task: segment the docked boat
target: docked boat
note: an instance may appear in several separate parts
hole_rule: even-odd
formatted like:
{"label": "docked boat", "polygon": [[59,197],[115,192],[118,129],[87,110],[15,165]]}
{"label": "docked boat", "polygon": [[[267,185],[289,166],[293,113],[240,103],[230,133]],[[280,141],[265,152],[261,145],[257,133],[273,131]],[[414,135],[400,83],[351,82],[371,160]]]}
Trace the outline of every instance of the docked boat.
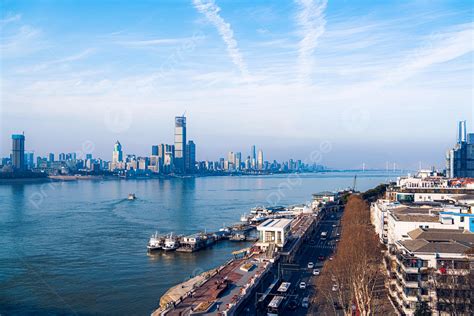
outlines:
{"label": "docked boat", "polygon": [[136,195],[134,193],[130,193],[128,196],[128,200],[135,200],[136,199]]}
{"label": "docked boat", "polygon": [[158,232],[155,232],[150,238],[148,243],[147,246],[148,251],[152,251],[162,249],[164,245],[164,239],[162,236],[158,235]]}
{"label": "docked boat", "polygon": [[251,217],[247,214],[245,213],[241,215],[240,220],[242,222],[248,222],[250,218]]}
{"label": "docked boat", "polygon": [[173,237],[173,233],[172,233],[166,237],[162,249],[165,251],[171,251],[175,250],[179,247],[179,243],[178,239],[174,236]]}

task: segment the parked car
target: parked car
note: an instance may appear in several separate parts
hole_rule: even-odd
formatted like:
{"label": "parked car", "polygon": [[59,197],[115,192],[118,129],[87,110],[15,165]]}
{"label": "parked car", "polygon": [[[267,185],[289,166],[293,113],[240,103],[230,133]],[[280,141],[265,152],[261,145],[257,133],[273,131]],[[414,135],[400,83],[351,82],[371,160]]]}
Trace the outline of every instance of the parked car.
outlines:
{"label": "parked car", "polygon": [[335,292],[337,292],[339,289],[338,285],[336,284],[335,283],[332,287],[332,291]]}
{"label": "parked car", "polygon": [[308,308],[309,306],[309,297],[304,297],[302,301],[301,306],[304,308]]}
{"label": "parked car", "polygon": [[334,258],[331,256],[330,258],[329,256],[329,259],[331,262]]}
{"label": "parked car", "polygon": [[306,289],[306,283],[303,281],[301,281],[299,285],[300,289]]}
{"label": "parked car", "polygon": [[319,256],[318,259],[320,261],[324,261],[325,259],[325,257],[323,256]]}
{"label": "parked car", "polygon": [[320,270],[318,269],[314,269],[313,272],[314,277],[315,276],[319,276],[320,274]]}
{"label": "parked car", "polygon": [[290,300],[292,301],[289,301],[287,305],[286,304],[287,309],[292,310],[296,310],[298,306],[298,303],[294,300]]}
{"label": "parked car", "polygon": [[309,270],[310,269],[313,269],[314,267],[314,263],[313,262],[309,262],[307,266]]}

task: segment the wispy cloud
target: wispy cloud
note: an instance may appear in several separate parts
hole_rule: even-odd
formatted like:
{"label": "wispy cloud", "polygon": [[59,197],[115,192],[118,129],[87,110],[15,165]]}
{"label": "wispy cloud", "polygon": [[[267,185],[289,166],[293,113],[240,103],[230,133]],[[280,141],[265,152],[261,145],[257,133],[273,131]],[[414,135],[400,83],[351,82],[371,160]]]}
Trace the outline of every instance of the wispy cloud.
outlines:
{"label": "wispy cloud", "polygon": [[88,57],[95,52],[95,49],[89,48],[76,54],[48,61],[38,64],[31,66],[24,67],[17,69],[17,73],[21,74],[25,73],[29,73],[41,71],[45,70],[53,66],[61,65],[66,64],[84,59]]}
{"label": "wispy cloud", "polygon": [[326,20],[324,14],[327,4],[326,0],[317,1],[309,0],[297,0],[296,2],[301,8],[296,17],[297,23],[301,29],[301,33],[303,37],[299,43],[298,55],[298,76],[300,81],[309,81],[314,66],[313,53],[318,44],[318,40],[325,31]]}
{"label": "wispy cloud", "polygon": [[[122,41],[116,42],[119,44],[124,46],[133,47],[143,47],[172,45],[176,45],[184,43],[192,39],[195,40],[197,39],[194,37],[187,37],[183,38],[168,38],[158,39],[140,40],[126,41]],[[202,36],[201,35],[200,39],[204,37]]]}
{"label": "wispy cloud", "polygon": [[0,20],[0,28],[1,28],[8,24],[19,21],[21,19],[21,15],[19,14],[8,14],[5,18],[1,19]]}
{"label": "wispy cloud", "polygon": [[414,51],[408,54],[403,63],[393,71],[387,73],[382,83],[387,84],[393,84],[404,80],[418,73],[431,66],[442,63],[448,62],[474,51],[474,23],[468,23],[457,27],[457,29],[450,32],[433,35],[420,47]]}
{"label": "wispy cloud", "polygon": [[24,55],[29,53],[40,49],[40,45],[37,41],[41,34],[40,30],[27,25],[23,25],[17,30],[15,34],[11,35],[5,35],[0,37],[0,53],[2,57],[17,57],[20,55]]}
{"label": "wispy cloud", "polygon": [[241,73],[244,78],[248,78],[249,76],[247,65],[245,63],[242,55],[238,47],[237,42],[234,38],[234,34],[230,24],[226,22],[219,14],[221,9],[217,6],[213,0],[192,0],[195,7],[200,13],[204,14],[209,21],[216,27],[220,35],[225,43],[227,47],[227,51],[233,62],[239,69]]}

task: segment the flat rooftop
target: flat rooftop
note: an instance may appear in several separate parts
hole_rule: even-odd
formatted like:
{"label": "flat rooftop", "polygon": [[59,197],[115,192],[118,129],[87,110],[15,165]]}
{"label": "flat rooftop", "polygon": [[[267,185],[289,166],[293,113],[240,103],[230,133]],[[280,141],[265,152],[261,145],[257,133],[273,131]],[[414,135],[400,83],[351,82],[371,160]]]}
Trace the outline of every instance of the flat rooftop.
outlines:
{"label": "flat rooftop", "polygon": [[397,221],[412,222],[439,222],[439,213],[440,213],[439,209],[434,209],[430,207],[413,207],[399,207],[392,210],[392,215]]}
{"label": "flat rooftop", "polygon": [[261,224],[257,226],[257,229],[270,228],[276,228],[274,229],[280,228],[284,228],[289,225],[291,224],[292,220],[290,219],[286,219],[282,218],[284,219],[269,219],[265,221]]}
{"label": "flat rooftop", "polygon": [[[180,316],[188,314],[202,303],[213,302],[212,307],[206,311],[199,314],[201,315],[221,315],[223,310],[230,304],[235,304],[241,297],[243,289],[247,287],[251,280],[262,274],[269,263],[258,260],[259,255],[255,255],[248,258],[240,259],[234,261],[226,265],[216,274],[195,290],[192,296],[188,296],[166,315]],[[254,266],[247,272],[242,270],[241,267],[248,263]],[[221,285],[225,283],[229,284],[226,287]]]}

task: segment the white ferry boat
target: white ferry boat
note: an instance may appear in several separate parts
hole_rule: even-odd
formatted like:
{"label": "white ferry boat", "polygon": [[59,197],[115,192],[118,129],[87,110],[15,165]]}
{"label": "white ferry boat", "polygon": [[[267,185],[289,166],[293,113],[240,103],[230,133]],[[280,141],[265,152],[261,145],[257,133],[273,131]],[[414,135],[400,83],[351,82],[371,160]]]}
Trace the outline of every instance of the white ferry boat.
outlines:
{"label": "white ferry boat", "polygon": [[166,237],[162,249],[165,251],[171,251],[175,250],[179,247],[179,243],[177,238],[176,238],[172,233]]}
{"label": "white ferry boat", "polygon": [[136,195],[134,193],[130,193],[128,196],[128,200],[135,200],[136,199]]}
{"label": "white ferry boat", "polygon": [[158,232],[155,232],[155,234],[151,235],[147,247],[148,251],[152,251],[162,249],[164,244],[164,241],[162,236],[158,235]]}

